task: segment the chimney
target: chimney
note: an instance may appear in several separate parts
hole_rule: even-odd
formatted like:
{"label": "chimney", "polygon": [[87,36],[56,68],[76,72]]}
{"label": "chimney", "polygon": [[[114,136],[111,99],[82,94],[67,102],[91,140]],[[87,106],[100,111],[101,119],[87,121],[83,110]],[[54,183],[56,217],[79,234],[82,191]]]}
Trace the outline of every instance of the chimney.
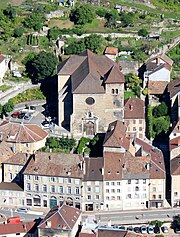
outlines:
{"label": "chimney", "polygon": [[156,59],[156,64],[159,65],[160,63],[160,59],[158,55]]}

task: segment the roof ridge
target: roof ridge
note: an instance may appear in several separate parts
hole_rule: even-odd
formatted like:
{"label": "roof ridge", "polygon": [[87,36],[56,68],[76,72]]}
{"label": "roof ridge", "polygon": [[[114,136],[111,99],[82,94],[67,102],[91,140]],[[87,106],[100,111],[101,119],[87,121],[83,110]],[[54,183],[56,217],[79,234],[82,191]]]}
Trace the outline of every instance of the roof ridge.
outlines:
{"label": "roof ridge", "polygon": [[32,138],[33,141],[36,141],[33,137],[29,132],[28,130],[32,131],[29,129],[25,126],[24,125],[24,130],[27,131],[28,135]]}
{"label": "roof ridge", "polygon": [[[20,136],[20,132],[23,126],[24,126],[23,122],[22,124],[18,124],[19,128],[20,127],[18,131],[18,133],[16,137],[15,141],[18,142],[18,136]],[[13,124],[12,123],[12,125],[13,125]]]}
{"label": "roof ridge", "polygon": [[[27,126],[26,125],[26,129],[29,130],[34,134],[40,138],[43,138],[41,136],[36,133]],[[30,125],[29,123],[28,125]]]}
{"label": "roof ridge", "polygon": [[[68,223],[60,212],[59,213],[59,214],[64,221],[70,229],[71,230],[72,229],[69,225]],[[64,206],[60,206],[62,207]],[[63,208],[61,208],[61,209],[62,209]],[[60,211],[60,210],[59,209],[59,211]]]}

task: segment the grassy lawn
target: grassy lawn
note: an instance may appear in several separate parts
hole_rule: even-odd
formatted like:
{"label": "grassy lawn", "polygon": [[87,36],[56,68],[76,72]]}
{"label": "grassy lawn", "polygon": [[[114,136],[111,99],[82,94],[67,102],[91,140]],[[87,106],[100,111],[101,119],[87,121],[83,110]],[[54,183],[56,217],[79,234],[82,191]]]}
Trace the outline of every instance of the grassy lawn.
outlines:
{"label": "grassy lawn", "polygon": [[180,36],[180,30],[175,30],[177,31],[170,31],[162,32],[161,37],[165,38],[166,39],[172,39],[178,37],[176,36]]}
{"label": "grassy lawn", "polygon": [[2,8],[8,5],[9,4],[11,4],[13,6],[19,6],[25,1],[23,0],[0,0],[0,8]]}
{"label": "grassy lawn", "polygon": [[135,8],[150,12],[150,13],[159,14],[163,14],[165,18],[169,18],[180,19],[180,15],[179,12],[170,11],[166,11],[159,9],[154,9],[139,3],[131,2],[120,0],[110,0],[116,4],[127,5],[125,6],[135,7]]}
{"label": "grassy lawn", "polygon": [[74,24],[73,22],[72,22],[68,19],[64,20],[56,19],[51,19],[48,24],[48,27],[52,28],[52,27],[56,26],[60,28],[60,29],[67,28],[73,28]]}
{"label": "grassy lawn", "polygon": [[106,32],[106,33],[108,32],[107,28],[104,27],[105,20],[94,19],[92,22],[93,23],[89,23],[84,26],[83,29],[87,31],[88,32],[96,33],[99,32]]}
{"label": "grassy lawn", "polygon": [[6,85],[5,83],[4,85],[0,86],[0,91],[4,92],[5,91],[13,87],[10,85]]}

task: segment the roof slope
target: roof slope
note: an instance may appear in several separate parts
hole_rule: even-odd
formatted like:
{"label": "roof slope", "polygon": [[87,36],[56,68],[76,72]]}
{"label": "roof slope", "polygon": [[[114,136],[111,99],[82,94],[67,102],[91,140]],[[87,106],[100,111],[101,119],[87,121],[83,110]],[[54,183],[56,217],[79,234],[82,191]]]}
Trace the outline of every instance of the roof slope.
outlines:
{"label": "roof slope", "polygon": [[60,207],[53,207],[48,213],[42,221],[39,226],[39,228],[48,228],[46,224],[47,221],[51,221],[51,227],[49,228],[55,229],[72,230],[77,221],[81,214],[81,212],[79,209],[65,205],[64,205]]}
{"label": "roof slope", "polygon": [[6,142],[25,143],[31,143],[36,142],[42,140],[48,136],[48,132],[45,131],[35,124],[21,124],[9,122],[4,122],[0,124],[0,132],[2,135],[2,140],[6,141]]}
{"label": "roof slope", "polygon": [[23,153],[19,152],[20,153],[13,154],[10,158],[3,162],[4,164],[8,164],[19,165],[24,166],[28,159],[29,159],[29,155],[27,153]]}
{"label": "roof slope", "polygon": [[163,60],[163,61],[171,66],[172,66],[173,62],[174,61],[170,59],[167,55],[163,54],[158,54],[160,55],[156,55],[156,56],[151,58],[147,60],[146,64],[150,63],[154,60],[158,58]]}
{"label": "roof slope", "polygon": [[168,84],[168,82],[166,81],[150,81],[152,80],[148,81],[148,94],[158,94],[156,95],[160,94],[163,94]]}
{"label": "roof slope", "polygon": [[108,147],[115,147],[120,148],[122,147],[126,149],[127,151],[129,148],[130,142],[128,138],[126,138],[126,132],[127,128],[126,127],[122,121],[117,120],[109,124],[108,130],[107,130],[103,144],[103,146]]}
{"label": "roof slope", "polygon": [[178,156],[174,158],[170,161],[171,163],[170,162],[171,171],[171,175],[180,175],[180,155],[178,155]]}
{"label": "roof slope", "polygon": [[104,161],[103,163],[103,157],[99,157],[97,158],[85,158],[85,162],[86,172],[83,179],[85,180],[83,181],[102,181],[103,179],[102,170]]}
{"label": "roof slope", "polygon": [[124,119],[145,119],[145,105],[144,101],[138,98],[130,98],[126,100],[125,99],[124,105],[125,109],[124,110]]}
{"label": "roof slope", "polygon": [[11,182],[12,183],[8,182],[1,182],[0,185],[0,190],[5,190],[18,191],[22,191],[23,193],[23,190],[18,184]]}
{"label": "roof slope", "polygon": [[171,98],[176,95],[176,94],[180,92],[180,79],[175,79],[177,80],[173,80],[169,82],[168,87],[168,91],[170,95],[170,99]]}
{"label": "roof slope", "polygon": [[26,233],[30,231],[31,231],[31,230],[36,223],[34,222],[20,222],[22,223],[10,224],[1,224],[0,227],[0,233],[1,237],[3,235],[8,235],[13,234],[15,235],[17,233]]}
{"label": "roof slope", "polygon": [[83,173],[82,172],[79,165],[82,159],[81,155],[73,154],[56,153],[44,152],[38,152],[34,154],[33,153],[32,157],[24,171],[24,174],[41,175],[45,176],[49,176],[60,177],[58,176],[64,177],[68,177],[66,176],[77,178],[82,178]]}
{"label": "roof slope", "polygon": [[[104,55],[99,56],[93,53],[89,50],[86,50],[83,52],[78,56],[73,56],[58,66],[58,67],[57,71],[58,75],[71,75],[72,88],[72,92],[75,93],[81,94],[86,93],[105,93],[105,90],[104,83],[107,78],[106,74],[108,73],[110,77],[108,83],[124,83],[125,81],[124,76],[120,71],[117,63],[114,62],[110,59]],[[111,73],[109,72],[112,71]]]}

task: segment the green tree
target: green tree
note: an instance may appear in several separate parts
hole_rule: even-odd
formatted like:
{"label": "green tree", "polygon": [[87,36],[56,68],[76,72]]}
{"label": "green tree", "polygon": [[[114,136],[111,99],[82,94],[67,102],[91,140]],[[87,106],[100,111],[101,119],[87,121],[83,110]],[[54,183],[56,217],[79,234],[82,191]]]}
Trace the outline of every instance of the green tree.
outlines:
{"label": "green tree", "polygon": [[139,36],[146,37],[148,35],[148,31],[145,29],[143,28],[139,30],[138,33]]}
{"label": "green tree", "polygon": [[135,13],[130,12],[126,13],[124,11],[121,15],[122,26],[124,27],[131,26],[129,25],[133,26],[136,21],[136,17]]}
{"label": "green tree", "polygon": [[16,37],[17,38],[22,36],[24,32],[24,28],[22,27],[18,27],[14,29],[14,37]]}
{"label": "green tree", "polygon": [[91,23],[94,18],[95,18],[95,14],[94,10],[92,6],[88,5],[84,4],[86,5],[80,5],[76,7],[77,8],[71,10],[70,16],[70,20],[73,22],[75,23],[73,24],[79,25],[83,25],[87,23]]}
{"label": "green tree", "polygon": [[14,108],[14,105],[12,101],[9,101],[3,105],[3,109],[2,109],[4,114],[12,112]]}
{"label": "green tree", "polygon": [[45,21],[45,16],[43,14],[39,13],[37,13],[33,12],[24,19],[24,26],[27,28],[34,29],[36,31],[40,31],[40,30],[42,27]]}
{"label": "green tree", "polygon": [[134,94],[138,97],[140,97],[141,87],[142,86],[140,86],[142,82],[140,78],[134,74],[133,73],[129,73],[125,75],[125,85],[126,89],[129,89],[134,92]]}
{"label": "green tree", "polygon": [[10,20],[14,20],[16,17],[16,12],[15,8],[10,5],[5,9],[3,11],[4,15],[8,17]]}
{"label": "green tree", "polygon": [[3,107],[0,103],[0,113],[1,115],[3,111]]}
{"label": "green tree", "polygon": [[162,102],[161,104],[153,108],[153,115],[155,118],[163,116],[166,116],[168,113],[168,108],[166,104],[164,103],[166,102]]}
{"label": "green tree", "polygon": [[57,63],[57,59],[54,55],[53,53],[41,51],[39,54],[35,55],[32,59],[27,61],[26,64],[26,70],[34,82],[39,82],[51,76],[52,76],[53,73]]}
{"label": "green tree", "polygon": [[86,48],[92,50],[93,52],[97,52],[101,51],[102,48],[103,40],[102,36],[96,34],[92,34],[89,36],[84,38],[84,43]]}
{"label": "green tree", "polygon": [[48,146],[50,148],[58,148],[59,146],[59,142],[58,138],[54,137],[49,137],[48,139],[47,137],[46,146]]}
{"label": "green tree", "polygon": [[166,133],[169,131],[170,121],[170,117],[168,116],[161,116],[163,117],[159,117],[155,119],[154,118],[153,130],[155,131],[156,135],[158,135],[163,132]]}
{"label": "green tree", "polygon": [[48,35],[47,36],[49,40],[57,40],[57,39],[61,34],[61,30],[56,26],[54,27],[50,29],[49,28]]}

